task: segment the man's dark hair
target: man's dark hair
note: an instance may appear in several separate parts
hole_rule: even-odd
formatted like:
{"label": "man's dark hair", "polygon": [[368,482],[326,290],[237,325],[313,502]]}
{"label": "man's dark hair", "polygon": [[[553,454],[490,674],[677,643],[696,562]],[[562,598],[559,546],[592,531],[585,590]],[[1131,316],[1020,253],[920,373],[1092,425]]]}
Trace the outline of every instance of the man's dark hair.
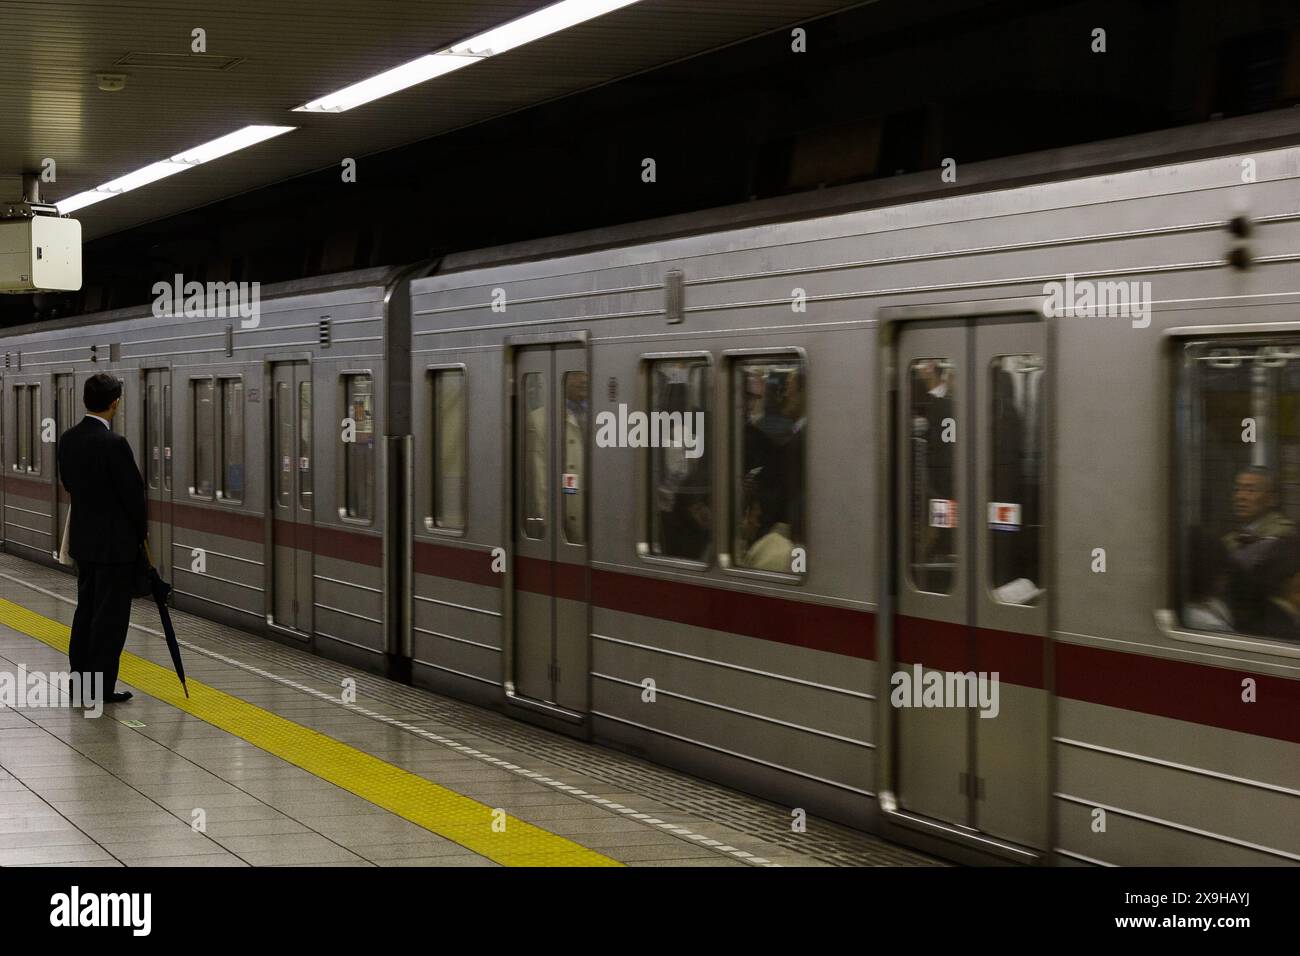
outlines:
{"label": "man's dark hair", "polygon": [[1270,492],[1275,492],[1277,489],[1277,481],[1273,470],[1265,466],[1249,465],[1239,469],[1237,475],[1252,475],[1259,476],[1265,479],[1266,485]]}
{"label": "man's dark hair", "polygon": [[83,402],[87,411],[92,413],[105,411],[111,406],[112,402],[120,397],[122,393],[122,384],[120,380],[107,373],[97,373],[86,380],[83,391]]}

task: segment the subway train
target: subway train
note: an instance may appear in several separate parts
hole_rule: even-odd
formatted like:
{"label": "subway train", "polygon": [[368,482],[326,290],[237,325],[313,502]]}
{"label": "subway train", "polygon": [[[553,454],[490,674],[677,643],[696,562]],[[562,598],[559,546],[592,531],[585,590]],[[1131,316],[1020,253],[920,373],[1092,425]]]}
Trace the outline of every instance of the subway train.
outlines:
{"label": "subway train", "polygon": [[3,548],[50,564],[68,504],[56,475],[56,436],[79,418],[84,379],[105,370],[124,380],[124,405],[112,425],[131,440],[147,485],[151,549],[180,609],[763,796],[794,816],[802,809],[960,860],[1066,865],[1274,865],[1300,862],[1300,576],[1293,550],[1300,498],[1300,147],[1251,154],[1221,154],[1071,178],[800,214],[796,202],[773,221],[680,217],[660,236],[643,224],[266,287],[254,316],[213,306],[122,309],[3,331]]}

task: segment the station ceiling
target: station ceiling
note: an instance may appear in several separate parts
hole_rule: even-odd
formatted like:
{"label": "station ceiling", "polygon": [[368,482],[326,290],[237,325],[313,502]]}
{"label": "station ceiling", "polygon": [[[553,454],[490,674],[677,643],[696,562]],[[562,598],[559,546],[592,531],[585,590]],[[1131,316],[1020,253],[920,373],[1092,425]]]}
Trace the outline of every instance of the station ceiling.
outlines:
{"label": "station ceiling", "polygon": [[[292,132],[80,210],[84,239],[95,238],[356,158],[428,138],[861,4],[844,0],[644,0],[340,114],[294,112],[300,105],[548,6],[538,0],[325,0],[0,0],[0,201],[19,199],[22,172],[39,172],[47,158],[55,161],[56,182],[42,184],[42,201],[56,202],[250,125],[295,126]],[[115,92],[101,91],[98,74],[125,74],[125,87]],[[193,53],[194,30],[204,30],[206,53]]]}

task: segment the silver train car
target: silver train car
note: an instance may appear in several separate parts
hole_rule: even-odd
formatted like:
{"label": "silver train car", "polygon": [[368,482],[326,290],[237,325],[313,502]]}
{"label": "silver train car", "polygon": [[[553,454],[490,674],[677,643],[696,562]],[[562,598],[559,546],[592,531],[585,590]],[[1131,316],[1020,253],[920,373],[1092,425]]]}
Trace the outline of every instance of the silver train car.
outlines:
{"label": "silver train car", "polygon": [[145,307],[8,330],[2,339],[4,549],[49,562],[67,503],[56,482],[53,437],[80,417],[80,383],[101,369],[125,380],[125,412],[115,422],[136,448],[149,491],[152,548],[182,608],[960,859],[1085,865],[1290,864],[1300,861],[1300,450],[1300,148],[1254,152],[1251,178],[1235,154],[1082,178],[639,239],[637,229],[461,254],[438,263],[313,279],[266,289],[255,326],[238,317],[156,317]]}

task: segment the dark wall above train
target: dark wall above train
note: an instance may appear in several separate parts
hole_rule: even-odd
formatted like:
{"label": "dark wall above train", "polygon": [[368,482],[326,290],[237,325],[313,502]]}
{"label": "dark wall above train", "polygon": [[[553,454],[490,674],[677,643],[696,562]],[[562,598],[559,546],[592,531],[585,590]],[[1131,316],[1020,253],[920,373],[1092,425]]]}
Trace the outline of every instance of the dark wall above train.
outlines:
{"label": "dark wall above train", "polygon": [[[8,325],[149,302],[153,284],[181,272],[187,280],[276,282],[353,268],[413,261],[454,252],[923,171],[940,183],[945,159],[962,165],[1300,105],[1300,5],[1288,0],[1111,0],[937,0],[925,4],[881,0],[806,24],[806,52],[785,30],[416,144],[359,158],[353,182],[337,166],[94,241],[85,247],[83,291],[74,295],[0,296],[0,323]],[[647,182],[646,159],[654,160],[654,181]]]}

